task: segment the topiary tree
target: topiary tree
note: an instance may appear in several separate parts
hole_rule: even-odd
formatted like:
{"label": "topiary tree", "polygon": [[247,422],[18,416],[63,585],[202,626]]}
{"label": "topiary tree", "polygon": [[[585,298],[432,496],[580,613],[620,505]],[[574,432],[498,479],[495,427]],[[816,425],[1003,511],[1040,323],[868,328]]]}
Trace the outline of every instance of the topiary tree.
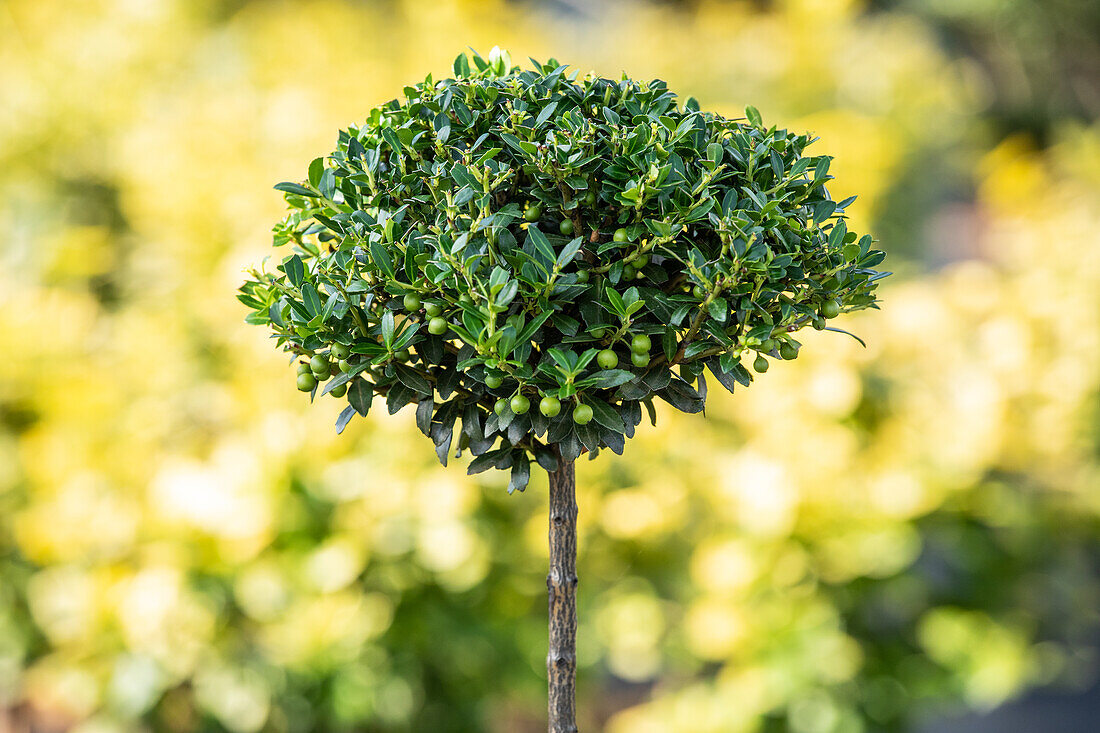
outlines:
{"label": "topiary tree", "polygon": [[746,120],[731,120],[701,111],[693,98],[680,107],[664,82],[617,81],[576,74],[554,60],[523,72],[498,48],[487,58],[458,56],[452,78],[405,87],[403,98],[372,109],[365,124],[340,132],[336,151],[312,162],[304,183],[281,183],[290,212],[274,229],[274,245],[291,249],[273,272],[253,270],[239,297],[252,311],[247,320],[271,327],[277,344],[294,355],[299,390],[348,400],[335,425],[339,433],[356,414],[366,416],[379,396],[391,414],[413,404],[418,428],[434,442],[440,462],[469,450],[471,474],[491,468],[510,470],[509,492],[527,487],[532,459],[549,473],[549,730],[575,732],[576,530],[574,460],[608,448],[620,455],[646,410],[655,423],[654,397],[688,413],[702,412],[707,391],[706,370],[728,391],[753,381],[752,370],[763,374],[773,359],[793,360],[801,347],[793,333],[808,325],[821,330],[840,313],[874,306],[882,252],[846,228],[844,211],[851,200],[833,202],[826,189],[830,157],[804,154],[813,138],[763,126],[757,110],[748,107]]}

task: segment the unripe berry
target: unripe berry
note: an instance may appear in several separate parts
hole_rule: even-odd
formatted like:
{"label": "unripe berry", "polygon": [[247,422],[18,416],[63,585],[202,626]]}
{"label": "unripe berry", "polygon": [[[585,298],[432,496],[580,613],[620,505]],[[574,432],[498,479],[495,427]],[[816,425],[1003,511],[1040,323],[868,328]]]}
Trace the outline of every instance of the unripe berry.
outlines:
{"label": "unripe berry", "polygon": [[836,300],[827,300],[821,305],[819,313],[824,318],[835,318],[840,314],[841,306]]}
{"label": "unripe berry", "polygon": [[303,373],[297,375],[297,388],[301,391],[308,392],[314,389],[317,385],[317,381],[311,373]]}
{"label": "unripe berry", "polygon": [[527,412],[530,407],[530,402],[528,398],[521,394],[517,394],[511,398],[510,405],[513,413],[517,415],[521,415]]}
{"label": "unripe berry", "polygon": [[561,408],[561,404],[558,398],[551,396],[547,396],[542,398],[539,405],[540,412],[547,417],[556,417],[560,412]]}
{"label": "unripe berry", "polygon": [[574,409],[572,415],[575,424],[584,425],[588,423],[593,419],[593,411],[591,407],[583,403],[577,405]]}
{"label": "unripe berry", "polygon": [[759,373],[765,373],[769,367],[769,363],[766,357],[759,353],[753,364],[754,370]]}
{"label": "unripe berry", "polygon": [[618,364],[618,358],[615,352],[610,349],[604,349],[597,354],[597,364],[603,369],[614,369]]}
{"label": "unripe berry", "polygon": [[410,311],[410,312],[419,310],[421,306],[421,300],[418,294],[412,293],[407,293],[403,299],[403,303],[405,310]]}
{"label": "unripe berry", "polygon": [[633,352],[642,354],[647,353],[651,350],[652,346],[651,338],[646,334],[640,333],[633,336],[630,347]]}
{"label": "unripe berry", "polygon": [[448,329],[448,323],[443,317],[435,317],[430,319],[428,326],[429,333],[436,335],[442,335],[446,333]]}

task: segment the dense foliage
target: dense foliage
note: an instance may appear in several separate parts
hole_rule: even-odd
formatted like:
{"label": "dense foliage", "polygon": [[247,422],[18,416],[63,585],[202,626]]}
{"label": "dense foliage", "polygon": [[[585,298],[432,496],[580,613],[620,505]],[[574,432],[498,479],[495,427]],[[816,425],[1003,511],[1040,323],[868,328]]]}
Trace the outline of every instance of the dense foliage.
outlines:
{"label": "dense foliage", "polygon": [[794,359],[800,345],[792,333],[808,325],[821,329],[841,312],[874,306],[882,252],[846,228],[844,212],[852,198],[836,203],[826,191],[831,158],[804,154],[813,138],[763,126],[754,108],[742,122],[701,111],[691,98],[681,108],[664,83],[583,77],[552,60],[523,72],[496,48],[489,58],[458,56],[453,65],[456,78],[405,87],[404,97],[373,109],[364,125],[341,132],[336,152],[312,162],[306,183],[280,183],[291,211],[275,229],[275,246],[293,246],[274,274],[255,273],[240,295],[255,323],[271,324],[279,343],[299,357],[298,389],[349,399],[336,425],[340,431],[356,412],[366,415],[375,393],[384,395],[390,413],[416,403],[417,422],[445,464],[460,420],[458,447],[476,455],[470,471],[511,468],[510,490],[527,486],[531,455],[546,468],[607,446],[620,455],[646,407],[655,422],[654,396],[687,413],[704,409],[706,367],[729,391],[754,379],[741,360],[748,353],[757,372],[767,371],[770,358]]}

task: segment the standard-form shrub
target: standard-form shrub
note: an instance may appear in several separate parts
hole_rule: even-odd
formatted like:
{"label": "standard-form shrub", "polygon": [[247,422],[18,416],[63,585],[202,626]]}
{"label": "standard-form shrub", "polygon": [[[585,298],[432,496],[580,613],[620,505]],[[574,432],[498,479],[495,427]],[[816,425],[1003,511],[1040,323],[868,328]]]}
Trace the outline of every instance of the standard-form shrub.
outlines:
{"label": "standard-form shrub", "polygon": [[[489,58],[458,56],[452,78],[407,86],[401,98],[372,109],[364,124],[340,132],[335,152],[310,164],[306,180],[279,184],[290,212],[275,228],[274,245],[287,252],[274,270],[255,270],[241,291],[252,322],[265,325],[297,362],[297,388],[348,400],[336,430],[383,398],[390,414],[414,404],[417,426],[434,442],[440,461],[467,449],[474,457],[468,470],[510,469],[509,491],[527,486],[532,459],[551,473],[551,486],[568,486],[554,522],[573,527],[572,462],[586,451],[593,457],[606,447],[619,454],[646,412],[655,421],[654,397],[688,413],[703,410],[708,372],[729,391],[767,370],[772,361],[797,358],[801,327],[823,328],[841,313],[874,306],[882,252],[846,227],[845,209],[852,200],[833,201],[827,190],[830,157],[806,153],[813,137],[764,126],[755,108],[736,121],[701,111],[692,98],[681,105],[663,83],[581,76],[553,60],[522,71],[496,48]],[[573,566],[565,564],[555,582],[576,584]],[[551,613],[564,592],[572,602],[572,588],[551,589]]]}

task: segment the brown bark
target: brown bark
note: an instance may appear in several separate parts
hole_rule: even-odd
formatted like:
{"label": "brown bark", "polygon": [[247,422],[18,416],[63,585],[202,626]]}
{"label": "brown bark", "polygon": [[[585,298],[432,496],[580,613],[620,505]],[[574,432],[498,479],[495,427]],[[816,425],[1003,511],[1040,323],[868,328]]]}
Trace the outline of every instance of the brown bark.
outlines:
{"label": "brown bark", "polygon": [[547,661],[549,684],[549,733],[576,733],[575,704],[576,639],[577,622],[576,603],[576,591],[578,580],[576,573],[576,558],[577,548],[576,523],[578,508],[575,499],[575,482],[574,463],[559,460],[559,470],[549,473],[549,497],[550,513],[549,532],[550,566],[547,582],[549,601],[549,647]]}

